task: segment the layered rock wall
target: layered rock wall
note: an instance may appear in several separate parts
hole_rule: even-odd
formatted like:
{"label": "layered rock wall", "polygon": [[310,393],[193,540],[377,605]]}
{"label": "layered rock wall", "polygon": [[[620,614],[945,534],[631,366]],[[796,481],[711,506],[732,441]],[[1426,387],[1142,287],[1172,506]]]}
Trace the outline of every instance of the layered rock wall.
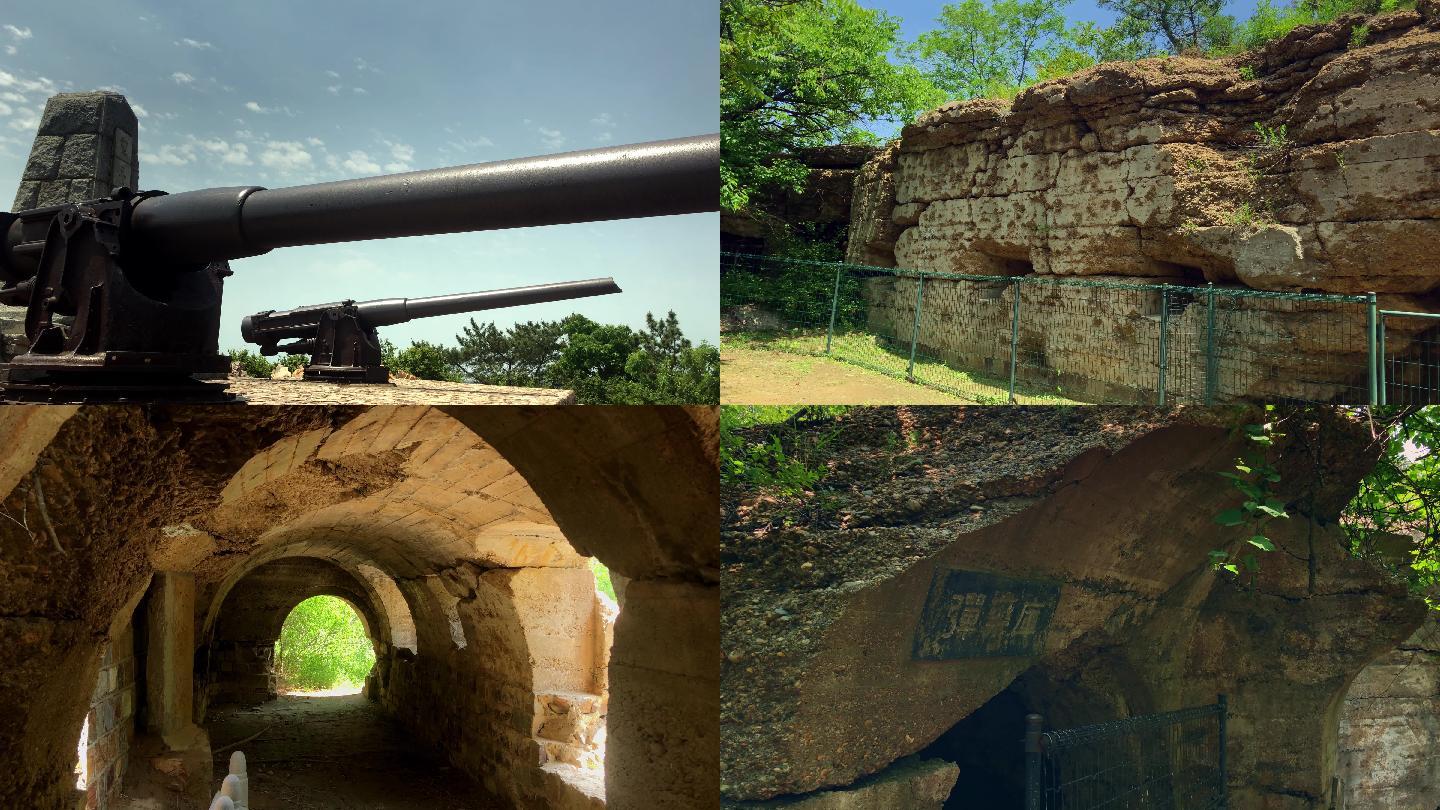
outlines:
{"label": "layered rock wall", "polygon": [[[1225,60],[1179,57],[1106,64],[1022,91],[1013,103],[995,100],[956,102],[924,115],[860,171],[853,191],[849,261],[923,271],[989,275],[1082,276],[1134,282],[1201,283],[1269,291],[1377,294],[1386,309],[1439,309],[1440,259],[1428,246],[1440,238],[1440,41],[1440,9],[1422,3],[1422,12],[1402,11],[1368,19],[1354,15],[1325,26],[1305,26],[1257,52]],[[1094,312],[1087,331],[1071,335],[1064,311],[1037,311],[1027,322],[1033,347],[1057,374],[1090,374],[1101,369],[1088,357],[1107,344],[1122,348],[1125,363],[1140,368],[1155,347],[1128,334],[1145,327],[1125,301],[1111,301],[1092,289],[1058,289]],[[1236,339],[1260,358],[1301,356],[1314,347],[1333,356],[1331,372],[1363,366],[1363,311],[1354,308],[1329,316],[1327,330],[1311,325],[1322,318],[1309,307],[1290,314],[1250,305],[1264,325],[1237,324]],[[1233,393],[1256,397],[1294,393],[1231,378]],[[1403,353],[1420,326],[1395,323],[1388,348]],[[974,351],[964,335],[953,334],[931,340],[961,355]],[[1285,362],[1259,363],[1254,378],[1285,377]]]}

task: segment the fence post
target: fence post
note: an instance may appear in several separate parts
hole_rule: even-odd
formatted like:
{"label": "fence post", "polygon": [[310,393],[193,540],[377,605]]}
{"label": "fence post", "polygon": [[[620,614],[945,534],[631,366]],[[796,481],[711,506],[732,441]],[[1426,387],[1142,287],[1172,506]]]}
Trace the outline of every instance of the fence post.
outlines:
{"label": "fence post", "polygon": [[1205,400],[1207,406],[1213,403],[1217,382],[1216,378],[1217,374],[1215,351],[1215,293],[1213,282],[1207,282],[1207,322],[1206,345]]}
{"label": "fence post", "polygon": [[837,315],[838,305],[838,299],[843,268],[842,264],[836,263],[836,275],[832,300],[832,306],[826,340],[825,353],[830,355],[833,335]]}
{"label": "fence post", "polygon": [[909,362],[907,369],[907,378],[910,382],[914,382],[913,369],[915,359],[920,321],[923,305],[923,296],[925,275],[922,271],[918,276],[917,295],[914,320],[912,331],[912,337]]}
{"label": "fence post", "polygon": [[1157,405],[1164,407],[1166,394],[1166,380],[1168,353],[1168,344],[1167,339],[1169,312],[1169,290],[1168,286],[1161,289],[1161,307],[1159,327],[1159,335],[1158,358],[1159,362],[1158,375],[1158,392]]}
{"label": "fence post", "polygon": [[1377,333],[1378,315],[1377,298],[1375,292],[1368,292],[1367,296],[1369,379],[1369,405],[1375,405],[1379,404],[1378,391]]}
{"label": "fence post", "polygon": [[1026,726],[1024,738],[1024,747],[1026,763],[1025,802],[1025,810],[1042,810],[1044,804],[1041,759],[1041,733],[1043,718],[1038,714],[1028,714],[1026,718]]}
{"label": "fence post", "polygon": [[1378,350],[1379,360],[1379,405],[1388,405],[1387,381],[1388,382],[1386,351],[1386,331],[1384,311],[1377,311]]}
{"label": "fence post", "polygon": [[1219,717],[1219,750],[1218,754],[1220,801],[1220,806],[1224,808],[1228,807],[1228,779],[1226,745],[1227,741],[1228,706],[1227,696],[1223,693],[1218,695]]}
{"label": "fence post", "polygon": [[1018,352],[1018,335],[1022,285],[1022,277],[1016,276],[1012,282],[1014,298],[1012,304],[1012,323],[1010,351],[1009,386],[1009,401],[1012,405],[1017,401],[1015,396]]}

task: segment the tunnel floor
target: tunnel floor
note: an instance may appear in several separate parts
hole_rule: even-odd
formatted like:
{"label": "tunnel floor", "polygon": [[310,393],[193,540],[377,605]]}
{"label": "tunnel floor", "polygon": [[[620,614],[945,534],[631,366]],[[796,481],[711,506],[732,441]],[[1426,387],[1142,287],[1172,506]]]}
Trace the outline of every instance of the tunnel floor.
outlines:
{"label": "tunnel floor", "polygon": [[[207,726],[212,745],[217,749],[265,730],[259,737],[238,747],[247,756],[252,806],[297,810],[348,810],[359,807],[381,810],[486,810],[508,806],[491,798],[474,781],[414,740],[411,735],[361,694],[328,698],[285,696],[257,707],[216,707]],[[229,749],[215,756],[215,784],[228,772]]]}

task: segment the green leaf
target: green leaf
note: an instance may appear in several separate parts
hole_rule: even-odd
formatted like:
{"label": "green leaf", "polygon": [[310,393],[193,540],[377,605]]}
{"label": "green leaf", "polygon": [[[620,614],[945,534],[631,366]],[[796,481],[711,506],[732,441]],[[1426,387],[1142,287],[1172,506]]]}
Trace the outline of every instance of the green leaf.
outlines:
{"label": "green leaf", "polygon": [[1234,564],[1226,564],[1221,567],[1233,574],[1238,574],[1239,572],[1238,566]]}
{"label": "green leaf", "polygon": [[1257,534],[1249,538],[1247,542],[1256,547],[1264,551],[1275,551],[1275,546],[1271,540],[1265,536]]}
{"label": "green leaf", "polygon": [[1214,522],[1222,526],[1230,527],[1240,525],[1246,522],[1247,516],[1245,510],[1238,508],[1231,508],[1223,511],[1214,516]]}

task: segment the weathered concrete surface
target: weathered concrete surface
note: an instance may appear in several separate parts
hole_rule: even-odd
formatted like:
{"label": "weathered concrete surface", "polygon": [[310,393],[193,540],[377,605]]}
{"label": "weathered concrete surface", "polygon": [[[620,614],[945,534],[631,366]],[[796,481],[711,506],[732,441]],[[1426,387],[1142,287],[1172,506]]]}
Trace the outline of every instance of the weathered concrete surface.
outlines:
{"label": "weathered concrete surface", "polygon": [[[731,518],[723,528],[722,794],[733,800],[756,800],[849,784],[925,747],[1022,675],[1056,685],[1031,691],[1032,706],[1060,727],[1213,702],[1216,692],[1231,695],[1231,793],[1233,807],[1323,807],[1334,771],[1338,704],[1349,680],[1376,656],[1411,634],[1425,607],[1343,552],[1333,522],[1362,471],[1380,449],[1353,417],[1329,412],[1287,424],[1279,496],[1293,515],[1267,529],[1284,553],[1262,555],[1262,570],[1253,593],[1207,570],[1206,551],[1244,543],[1237,533],[1216,528],[1211,517],[1237,500],[1221,477],[1240,450],[1221,412],[1150,412],[1131,409],[897,409],[857,412],[841,418],[828,483],[839,504],[783,525],[784,505],[753,500],[729,504]],[[967,629],[971,608],[993,611],[994,627]]]}
{"label": "weathered concrete surface", "polygon": [[1345,807],[1431,808],[1440,805],[1440,759],[1435,754],[1440,745],[1440,623],[1433,612],[1418,631],[1397,648],[1385,654],[1365,668],[1351,684],[1340,711],[1339,776],[1343,783]]}
{"label": "weathered concrete surface", "polygon": [[[1440,257],[1427,247],[1440,237],[1440,109],[1432,101],[1440,73],[1440,10],[1430,4],[1369,19],[1351,15],[1326,26],[1304,26],[1257,52],[1222,60],[1176,57],[1107,64],[1026,89],[1012,103],[994,100],[955,102],[922,116],[860,171],[855,185],[847,257],[850,261],[904,269],[1000,276],[1080,276],[1121,282],[1203,284],[1274,291],[1380,294],[1381,307],[1440,310]],[[1364,369],[1364,307],[1281,306],[1245,298],[1238,310],[1221,309],[1217,330],[1232,346],[1220,355],[1249,371],[1222,372],[1219,396],[1263,401],[1278,396],[1366,401],[1339,389]],[[1093,397],[1112,387],[1138,387],[1115,371],[1154,372],[1157,297],[1088,288],[1030,286],[1022,303],[1025,357],[1074,388],[1094,379]],[[925,290],[932,328],[922,325],[920,343],[935,353],[978,369],[1008,331],[1009,293],[989,297],[966,283],[936,281]],[[871,327],[883,334],[908,333],[914,281],[891,289],[872,289]],[[1191,324],[1172,339],[1172,363],[1204,349],[1204,329]],[[1423,325],[1396,320],[1387,344],[1392,353],[1404,353]],[[1351,31],[1368,25],[1367,45],[1350,48]],[[1285,134],[1267,145],[1254,128],[1256,123]],[[1330,382],[1309,391],[1289,387],[1296,378]],[[1204,306],[1189,306],[1185,318],[1204,318]],[[947,290],[962,300],[944,305]]]}
{"label": "weathered concrete surface", "polygon": [[877,808],[906,808],[910,810],[941,810],[950,794],[959,770],[955,764],[942,760],[905,759],[896,763],[875,776],[865,778],[848,788],[837,790],[823,790],[795,800],[778,799],[773,801],[725,803],[726,810],[760,810],[764,808],[786,808],[790,810],[873,810]]}

